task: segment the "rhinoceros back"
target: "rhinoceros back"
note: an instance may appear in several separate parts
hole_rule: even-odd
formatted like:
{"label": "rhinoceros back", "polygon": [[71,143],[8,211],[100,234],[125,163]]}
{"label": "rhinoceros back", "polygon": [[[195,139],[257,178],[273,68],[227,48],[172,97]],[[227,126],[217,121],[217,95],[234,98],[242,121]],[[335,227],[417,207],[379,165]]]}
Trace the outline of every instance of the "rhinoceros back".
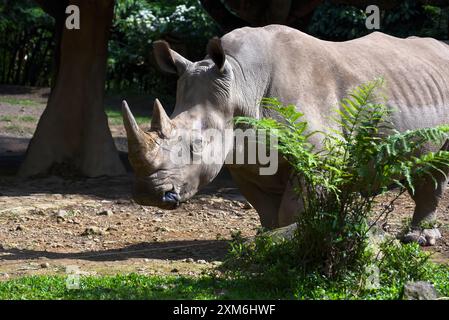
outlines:
{"label": "rhinoceros back", "polygon": [[386,94],[389,98],[388,103],[397,110],[393,119],[398,129],[402,130],[433,126],[443,123],[449,123],[449,46],[442,42],[429,38],[414,38],[401,39],[376,32],[358,39],[342,42],[323,41],[291,28],[277,25],[273,25],[262,28],[244,28],[236,30],[223,37],[223,45],[227,54],[237,61],[244,71],[247,90],[253,92],[264,91],[262,95],[276,97],[285,103],[294,103],[305,113],[314,130],[329,125],[329,114],[341,98],[345,97],[350,90],[362,83],[381,77],[386,81]]}

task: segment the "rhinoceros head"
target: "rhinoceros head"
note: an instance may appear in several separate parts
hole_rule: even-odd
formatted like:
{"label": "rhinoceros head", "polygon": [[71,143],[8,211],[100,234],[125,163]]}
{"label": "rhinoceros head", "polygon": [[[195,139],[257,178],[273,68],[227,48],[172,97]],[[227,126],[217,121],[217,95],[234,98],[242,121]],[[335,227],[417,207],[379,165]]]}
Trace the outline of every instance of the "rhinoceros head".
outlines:
{"label": "rhinoceros head", "polygon": [[174,208],[181,202],[193,196],[200,187],[210,182],[219,172],[227,154],[232,148],[229,137],[232,133],[233,101],[232,102],[233,73],[231,65],[227,61],[219,39],[212,39],[208,46],[208,55],[204,60],[193,63],[171,49],[166,42],[159,41],[154,44],[154,53],[157,63],[163,71],[177,74],[179,78],[177,86],[176,103],[173,114],[169,117],[159,101],[155,101],[150,129],[146,132],[138,126],[125,101],[122,108],[124,123],[127,133],[129,152],[129,159],[135,173],[134,199],[140,204],[157,206],[163,208]]}

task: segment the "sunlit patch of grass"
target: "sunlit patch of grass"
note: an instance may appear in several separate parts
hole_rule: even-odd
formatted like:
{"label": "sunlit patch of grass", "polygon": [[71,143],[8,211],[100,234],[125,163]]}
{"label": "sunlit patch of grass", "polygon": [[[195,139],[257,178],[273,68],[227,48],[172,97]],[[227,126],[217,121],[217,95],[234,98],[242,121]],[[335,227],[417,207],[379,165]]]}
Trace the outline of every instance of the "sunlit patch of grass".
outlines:
{"label": "sunlit patch of grass", "polygon": [[25,106],[25,107],[29,106],[30,107],[40,106],[43,104],[36,101],[29,99],[25,99],[10,97],[0,97],[0,103],[4,103],[16,106]]}
{"label": "sunlit patch of grass", "polygon": [[38,120],[34,117],[29,115],[20,116],[8,115],[3,115],[1,116],[0,117],[0,122],[9,122],[9,123],[18,121],[21,122],[26,122],[30,123],[35,122]]}
{"label": "sunlit patch of grass", "polygon": [[[23,300],[40,299],[56,300],[65,299],[85,300],[96,299],[128,299],[132,300],[151,299],[267,299],[356,299],[379,300],[402,299],[403,285],[396,281],[387,281],[378,289],[367,289],[355,294],[348,290],[348,283],[335,281],[328,281],[321,277],[292,277],[288,283],[276,283],[263,276],[246,277],[242,276],[228,277],[205,275],[199,277],[179,276],[156,276],[140,275],[132,273],[109,276],[80,276],[78,289],[68,289],[66,285],[67,277],[61,276],[29,276],[0,282],[0,300],[19,299]],[[426,266],[426,275],[423,280],[431,282],[443,297],[447,297],[449,293],[448,279],[449,275],[449,266],[431,264]],[[407,264],[406,260],[399,263]],[[353,291],[359,291],[352,287]]]}
{"label": "sunlit patch of grass", "polygon": [[38,276],[26,277],[0,282],[0,299],[19,299],[23,300],[40,299],[76,299],[86,300],[93,299],[129,299],[133,300],[150,299],[262,299],[289,298],[289,296],[269,289],[259,287],[256,281],[248,280],[230,280],[206,276],[201,277],[149,276],[134,274],[126,275],[104,276],[99,277],[93,276],[81,277],[79,283],[79,289],[68,289],[66,285],[67,278],[62,276]]}
{"label": "sunlit patch of grass", "polygon": [[12,133],[19,133],[23,131],[21,127],[19,125],[15,124],[13,124],[6,126],[5,129],[7,132]]}
{"label": "sunlit patch of grass", "polygon": [[0,117],[0,122],[11,122],[13,121],[13,117],[9,115],[3,115],[1,116]]}
{"label": "sunlit patch of grass", "polygon": [[[110,124],[115,125],[119,125],[123,124],[122,115],[120,111],[107,108],[106,109],[106,113],[108,117],[109,121]],[[136,116],[135,115],[136,122],[139,124],[145,124],[149,123],[151,119],[150,117]]]}
{"label": "sunlit patch of grass", "polygon": [[28,122],[35,122],[37,119],[35,117],[27,115],[23,116],[20,116],[18,117],[19,121]]}

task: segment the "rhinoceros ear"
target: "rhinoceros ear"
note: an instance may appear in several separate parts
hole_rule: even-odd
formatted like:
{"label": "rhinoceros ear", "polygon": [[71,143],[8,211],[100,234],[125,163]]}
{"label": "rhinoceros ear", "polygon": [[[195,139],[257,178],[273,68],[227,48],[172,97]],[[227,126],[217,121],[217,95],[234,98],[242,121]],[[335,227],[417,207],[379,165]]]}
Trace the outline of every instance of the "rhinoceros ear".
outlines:
{"label": "rhinoceros ear", "polygon": [[223,72],[224,70],[226,59],[226,55],[222,46],[221,41],[217,36],[209,41],[207,48],[207,52],[208,54],[215,64],[220,72]]}
{"label": "rhinoceros ear", "polygon": [[165,72],[169,73],[178,74],[178,76],[182,75],[187,68],[192,62],[186,59],[176,52],[170,49],[169,44],[165,41],[156,41],[153,45],[153,50],[156,61],[160,68]]}

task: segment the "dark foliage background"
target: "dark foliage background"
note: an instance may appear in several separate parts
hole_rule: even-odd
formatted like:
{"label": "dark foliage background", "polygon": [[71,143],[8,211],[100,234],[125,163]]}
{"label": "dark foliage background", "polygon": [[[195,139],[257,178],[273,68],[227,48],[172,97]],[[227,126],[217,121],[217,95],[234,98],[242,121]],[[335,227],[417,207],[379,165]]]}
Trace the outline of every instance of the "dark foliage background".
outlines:
{"label": "dark foliage background", "polygon": [[[201,59],[205,54],[205,49],[208,39],[216,35],[222,35],[221,29],[207,13],[198,0],[166,0],[162,1],[144,0],[120,0],[116,3],[114,20],[109,45],[108,74],[106,84],[107,90],[116,92],[123,91],[144,92],[163,96],[174,95],[176,77],[162,74],[156,67],[151,51],[153,40],[166,39],[175,50],[193,60]],[[54,20],[40,9],[33,0],[0,0],[0,83],[7,84],[38,86],[50,86],[52,77],[53,54],[55,47]],[[412,35],[429,36],[441,39],[448,39],[448,9],[422,4],[414,0],[406,0],[393,10],[383,11],[381,19],[381,31],[397,36],[404,37]],[[371,32],[365,28],[366,15],[363,9],[324,1],[315,10],[305,31],[320,38],[337,41],[352,39]]]}

